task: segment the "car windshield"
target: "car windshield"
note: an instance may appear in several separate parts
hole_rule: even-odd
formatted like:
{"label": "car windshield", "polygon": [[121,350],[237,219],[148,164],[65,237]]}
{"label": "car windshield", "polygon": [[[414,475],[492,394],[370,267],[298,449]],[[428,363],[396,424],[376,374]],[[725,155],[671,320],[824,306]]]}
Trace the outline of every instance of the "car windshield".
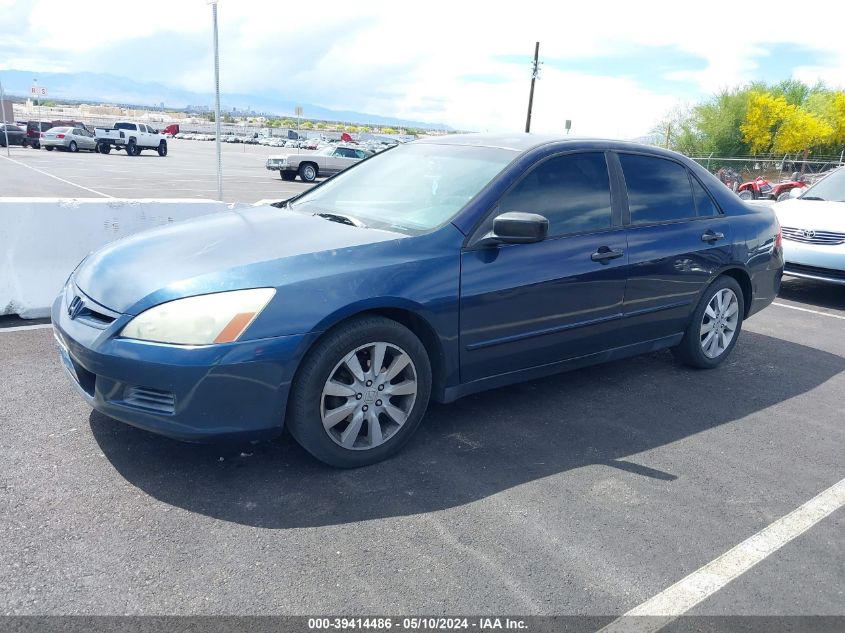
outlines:
{"label": "car windshield", "polygon": [[375,156],[338,175],[319,187],[303,195],[291,204],[291,208],[308,213],[325,213],[351,216],[368,226],[415,234],[423,233],[447,222],[497,174],[518,155],[517,151],[499,148],[421,143],[405,145]]}
{"label": "car windshield", "polygon": [[819,200],[845,202],[845,169],[838,169],[814,185],[808,188],[800,198],[810,200]]}

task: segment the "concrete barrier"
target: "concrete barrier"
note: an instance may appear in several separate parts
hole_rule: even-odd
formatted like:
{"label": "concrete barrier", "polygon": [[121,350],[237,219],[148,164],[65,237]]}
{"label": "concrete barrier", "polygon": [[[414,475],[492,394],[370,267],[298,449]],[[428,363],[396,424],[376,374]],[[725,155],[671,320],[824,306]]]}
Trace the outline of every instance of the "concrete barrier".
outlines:
{"label": "concrete barrier", "polygon": [[225,203],[211,200],[179,199],[152,200],[25,198],[0,198],[0,315],[16,314],[23,318],[38,318],[48,316],[50,307],[70,272],[87,254],[112,241],[149,228],[202,215],[224,211],[232,207]]}

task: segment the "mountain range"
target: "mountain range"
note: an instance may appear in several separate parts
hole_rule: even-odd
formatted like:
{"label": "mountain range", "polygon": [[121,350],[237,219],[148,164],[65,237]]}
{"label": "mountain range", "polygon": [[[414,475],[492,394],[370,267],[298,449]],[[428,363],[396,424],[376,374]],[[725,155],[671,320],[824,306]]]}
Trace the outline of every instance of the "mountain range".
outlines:
{"label": "mountain range", "polygon": [[[77,73],[40,72],[15,70],[0,71],[0,80],[7,95],[28,96],[34,79],[38,79],[38,85],[47,87],[49,93],[44,99],[105,103],[126,106],[141,106],[162,107],[179,110],[201,107],[210,107],[214,100],[213,94],[194,92],[156,82],[139,82],[129,78],[108,74],[83,72]],[[294,116],[295,107],[302,106],[304,118],[337,122],[451,130],[449,126],[439,123],[417,121],[360,112],[329,109],[315,104],[300,103],[287,99],[281,94],[266,91],[252,94],[221,93],[221,110],[228,112],[235,108],[239,111],[290,117]]]}

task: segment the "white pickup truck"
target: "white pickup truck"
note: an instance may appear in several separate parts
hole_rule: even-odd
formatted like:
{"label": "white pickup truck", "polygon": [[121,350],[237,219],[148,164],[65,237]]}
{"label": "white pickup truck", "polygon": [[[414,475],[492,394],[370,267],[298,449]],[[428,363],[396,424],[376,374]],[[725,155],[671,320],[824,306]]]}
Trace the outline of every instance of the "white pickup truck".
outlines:
{"label": "white pickup truck", "polygon": [[95,138],[97,145],[97,149],[100,153],[108,154],[112,147],[125,150],[129,156],[138,156],[142,150],[156,150],[161,157],[167,156],[167,144],[163,134],[145,123],[120,121],[114,124],[113,128],[95,128]]}

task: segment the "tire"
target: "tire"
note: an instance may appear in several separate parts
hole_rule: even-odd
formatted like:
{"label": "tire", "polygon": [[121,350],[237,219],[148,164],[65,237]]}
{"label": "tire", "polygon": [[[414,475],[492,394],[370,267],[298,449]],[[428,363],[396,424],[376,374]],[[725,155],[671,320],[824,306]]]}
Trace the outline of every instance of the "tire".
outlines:
{"label": "tire", "polygon": [[128,156],[138,156],[140,153],[139,149],[134,139],[132,139],[127,143],[126,148],[126,152]]}
{"label": "tire", "polygon": [[167,156],[167,145],[166,141],[162,140],[159,145],[157,149],[157,151],[160,157],[164,157]]}
{"label": "tire", "polygon": [[739,198],[743,200],[751,200],[755,198],[753,191],[749,189],[741,190],[738,194]]}
{"label": "tire", "polygon": [[34,141],[31,146],[32,148],[37,150],[41,148],[41,145],[39,141]]}
{"label": "tire", "polygon": [[313,163],[308,162],[301,164],[298,173],[302,181],[307,182],[314,182],[316,179],[318,171],[317,166]]}
{"label": "tire", "polygon": [[53,151],[54,147],[55,146],[45,146],[45,149],[48,151]]}
{"label": "tire", "polygon": [[777,202],[781,202],[790,198],[790,196],[791,190],[787,190],[779,195],[776,200]]}
{"label": "tire", "polygon": [[68,151],[72,153],[74,153],[78,152],[78,146],[76,142],[75,141],[71,141],[68,146]]}
{"label": "tire", "polygon": [[[329,332],[311,349],[303,360],[292,384],[286,420],[289,431],[300,445],[320,461],[337,468],[355,468],[379,462],[396,453],[410,438],[420,423],[427,407],[431,389],[431,366],[425,347],[412,332],[397,322],[379,316],[362,316],[344,323]],[[369,365],[380,347],[383,361],[382,372],[371,373]],[[379,396],[391,389],[403,392],[387,397]],[[359,379],[348,369],[356,365]]]}
{"label": "tire", "polygon": [[[673,351],[678,359],[689,366],[705,369],[715,368],[728,357],[736,344],[741,331],[745,308],[743,295],[739,283],[732,277],[724,275],[717,278],[704,292],[679,345]],[[721,298],[723,312],[719,312],[717,296]]]}
{"label": "tire", "polygon": [[297,174],[294,172],[282,170],[280,172],[280,176],[283,181],[294,181]]}
{"label": "tire", "polygon": [[107,143],[101,143],[99,146],[99,152],[102,154],[109,154],[111,150],[111,145]]}

